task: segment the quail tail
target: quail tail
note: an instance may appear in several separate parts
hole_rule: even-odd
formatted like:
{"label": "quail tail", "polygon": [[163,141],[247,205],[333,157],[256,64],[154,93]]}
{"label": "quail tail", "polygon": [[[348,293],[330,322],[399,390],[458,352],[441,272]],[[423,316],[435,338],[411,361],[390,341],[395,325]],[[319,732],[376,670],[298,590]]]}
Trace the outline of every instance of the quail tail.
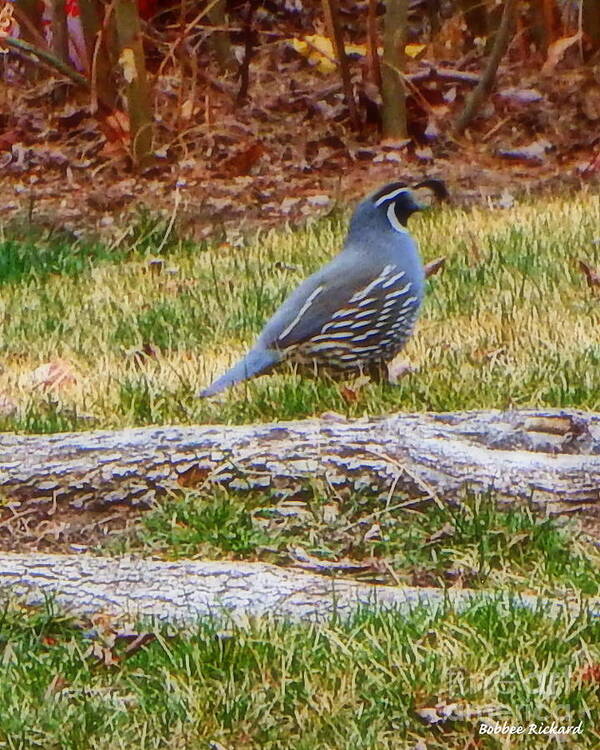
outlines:
{"label": "quail tail", "polygon": [[215,395],[238,383],[256,376],[267,372],[281,360],[281,354],[275,350],[265,349],[256,349],[251,351],[241,360],[225,373],[216,380],[208,387],[198,393],[198,398],[203,398]]}

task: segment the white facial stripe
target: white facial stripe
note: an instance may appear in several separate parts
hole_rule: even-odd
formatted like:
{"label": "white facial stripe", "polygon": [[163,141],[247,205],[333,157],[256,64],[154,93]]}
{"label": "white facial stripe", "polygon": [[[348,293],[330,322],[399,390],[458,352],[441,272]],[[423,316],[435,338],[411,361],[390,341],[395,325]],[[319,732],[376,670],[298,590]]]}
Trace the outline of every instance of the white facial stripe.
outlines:
{"label": "white facial stripe", "polygon": [[297,315],[288,327],[279,335],[278,340],[282,340],[287,337],[292,330],[297,325],[304,314],[308,309],[312,303],[315,298],[320,294],[324,287],[320,286],[312,292],[302,307]]}
{"label": "white facial stripe", "polygon": [[398,232],[404,234],[409,234],[408,228],[402,225],[399,221],[396,215],[395,210],[395,204],[391,203],[388,207],[387,212],[387,216],[393,229]]}
{"label": "white facial stripe", "polygon": [[410,192],[409,188],[398,188],[380,197],[376,200],[374,205],[377,207],[381,206],[383,203],[389,200],[393,200],[395,198],[399,195],[405,193]]}

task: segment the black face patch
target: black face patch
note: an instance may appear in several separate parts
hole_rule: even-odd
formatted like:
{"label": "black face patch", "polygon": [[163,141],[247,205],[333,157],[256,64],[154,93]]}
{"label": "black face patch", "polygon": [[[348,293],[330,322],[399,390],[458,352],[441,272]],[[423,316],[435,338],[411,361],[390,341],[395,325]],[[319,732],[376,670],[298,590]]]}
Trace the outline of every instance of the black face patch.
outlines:
{"label": "black face patch", "polygon": [[406,225],[409,216],[411,212],[407,212],[401,201],[396,201],[394,204],[394,212],[399,223],[403,225]]}

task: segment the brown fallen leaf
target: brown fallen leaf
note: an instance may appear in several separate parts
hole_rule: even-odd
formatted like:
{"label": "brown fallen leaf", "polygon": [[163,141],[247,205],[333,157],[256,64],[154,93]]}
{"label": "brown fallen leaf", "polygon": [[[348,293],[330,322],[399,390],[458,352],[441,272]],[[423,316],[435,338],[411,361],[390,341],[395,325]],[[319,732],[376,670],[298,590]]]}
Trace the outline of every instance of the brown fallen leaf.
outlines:
{"label": "brown fallen leaf", "polygon": [[348,418],[344,415],[333,411],[327,411],[319,414],[319,419],[324,421],[335,422],[346,422]]}
{"label": "brown fallen leaf", "polygon": [[576,682],[587,683],[592,683],[600,686],[600,663],[590,663],[583,667],[574,675],[574,679]]}
{"label": "brown fallen leaf", "polygon": [[48,701],[52,697],[69,686],[70,684],[62,674],[56,673],[46,689],[44,696],[44,700]]}
{"label": "brown fallen leaf", "polygon": [[529,105],[541,101],[544,97],[542,93],[537,89],[533,88],[518,88],[510,87],[498,91],[497,96],[502,99],[514,104],[523,105]]}
{"label": "brown fallen leaf", "polygon": [[348,384],[342,385],[340,389],[340,394],[347,403],[356,403],[359,399],[361,390],[370,382],[370,378],[367,376],[360,376]]}
{"label": "brown fallen leaf", "polygon": [[455,532],[455,526],[449,522],[447,522],[439,529],[430,535],[425,542],[424,546],[428,546],[436,543],[436,542],[448,539],[454,536]]}
{"label": "brown fallen leaf", "polygon": [[378,523],[374,523],[366,532],[363,537],[363,541],[366,542],[373,540],[382,538],[380,525]]}
{"label": "brown fallen leaf", "polygon": [[584,114],[589,120],[594,121],[600,120],[600,85],[595,84],[586,88],[583,93],[581,106]]}
{"label": "brown fallen leaf", "polygon": [[288,553],[293,562],[291,567],[313,570],[335,572],[357,572],[370,570],[372,566],[369,561],[357,561],[346,558],[338,561],[326,560],[311,555],[305,551],[302,547],[296,545],[288,547]]}
{"label": "brown fallen leaf", "polygon": [[442,270],[445,265],[446,260],[446,256],[442,256],[431,261],[424,266],[425,277],[428,278],[437,274]]}
{"label": "brown fallen leaf", "polygon": [[582,32],[580,31],[571,36],[558,39],[548,46],[547,58],[541,70],[542,75],[551,74],[562,59],[568,49],[582,38]]}
{"label": "brown fallen leaf", "polygon": [[238,177],[248,175],[251,171],[253,167],[263,155],[265,151],[263,144],[257,141],[245,149],[231,156],[223,161],[219,168],[224,171],[227,177]]}
{"label": "brown fallen leaf", "polygon": [[504,710],[501,706],[497,706],[491,705],[479,707],[466,705],[462,705],[458,703],[447,703],[441,702],[434,706],[415,709],[415,713],[427,724],[432,726],[444,723],[448,721],[462,721],[483,716],[491,716],[496,715]]}
{"label": "brown fallen leaf", "polygon": [[16,402],[7,395],[1,392],[0,393],[0,416],[10,417],[16,413],[18,407]]}
{"label": "brown fallen leaf", "polygon": [[550,415],[540,416],[527,418],[524,423],[524,429],[528,432],[536,432],[561,436],[569,434],[581,434],[584,428],[579,419],[568,416]]}
{"label": "brown fallen leaf", "polygon": [[41,365],[29,373],[25,378],[25,384],[32,389],[49,390],[55,391],[73,386],[77,384],[79,379],[69,362],[62,359],[57,359]]}
{"label": "brown fallen leaf", "polygon": [[599,271],[591,266],[586,262],[582,260],[579,260],[579,266],[581,270],[585,275],[588,286],[593,289],[595,287],[600,287],[600,271]]}
{"label": "brown fallen leaf", "polygon": [[525,161],[531,163],[542,164],[548,151],[552,150],[552,144],[547,140],[542,138],[524,146],[512,149],[498,149],[497,154],[504,158]]}
{"label": "brown fallen leaf", "polygon": [[13,145],[17,143],[22,140],[23,134],[20,130],[13,129],[9,130],[5,130],[0,136],[0,151],[10,151]]}
{"label": "brown fallen leaf", "polygon": [[417,368],[411,365],[409,361],[398,357],[397,357],[388,364],[388,382],[391,384],[396,384],[404,377],[410,374],[417,372]]}

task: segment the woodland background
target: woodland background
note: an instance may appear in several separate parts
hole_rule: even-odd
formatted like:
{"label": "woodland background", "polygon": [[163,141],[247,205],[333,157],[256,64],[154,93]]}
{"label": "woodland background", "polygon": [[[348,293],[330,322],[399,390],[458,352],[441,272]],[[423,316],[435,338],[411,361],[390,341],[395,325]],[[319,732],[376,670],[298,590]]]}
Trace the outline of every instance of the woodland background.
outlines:
{"label": "woodland background", "polygon": [[457,198],[510,194],[534,187],[593,180],[598,174],[600,107],[600,4],[595,0],[417,0],[366,1],[290,0],[283,2],[124,0],[15,0],[2,8],[3,84],[0,91],[0,165],[7,213],[36,212],[71,229],[81,224],[110,226],[118,210],[143,201],[172,212],[176,196],[178,220],[192,233],[202,238],[219,226],[298,220],[330,209],[337,199],[357,196],[384,180],[428,174],[449,179]]}

